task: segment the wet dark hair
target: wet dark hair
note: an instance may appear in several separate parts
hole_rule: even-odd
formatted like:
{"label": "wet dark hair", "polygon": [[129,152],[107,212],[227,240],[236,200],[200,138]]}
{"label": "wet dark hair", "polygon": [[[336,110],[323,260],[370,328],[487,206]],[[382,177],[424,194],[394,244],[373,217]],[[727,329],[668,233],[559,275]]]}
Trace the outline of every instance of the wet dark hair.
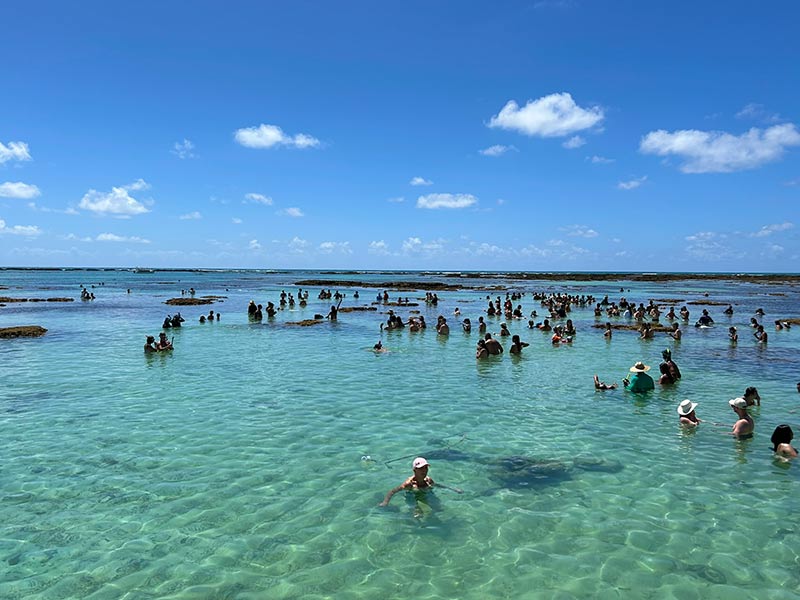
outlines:
{"label": "wet dark hair", "polygon": [[793,431],[788,424],[782,424],[777,426],[772,435],[770,440],[773,445],[773,451],[777,451],[778,445],[785,443],[790,443],[793,438]]}
{"label": "wet dark hair", "polygon": [[752,386],[745,389],[744,396],[746,397],[753,394],[758,394],[757,388]]}

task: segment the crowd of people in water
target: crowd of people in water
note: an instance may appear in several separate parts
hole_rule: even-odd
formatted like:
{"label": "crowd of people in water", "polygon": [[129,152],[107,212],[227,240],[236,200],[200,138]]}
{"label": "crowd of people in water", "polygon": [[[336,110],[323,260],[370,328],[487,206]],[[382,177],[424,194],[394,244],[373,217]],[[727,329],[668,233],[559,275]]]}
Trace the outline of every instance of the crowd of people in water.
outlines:
{"label": "crowd of people in water", "polygon": [[[675,306],[670,306],[665,314],[655,300],[637,304],[622,296],[618,302],[611,301],[607,295],[598,301],[593,295],[558,293],[533,293],[532,297],[546,316],[537,322],[539,315],[536,309],[527,314],[522,309],[523,292],[507,292],[505,298],[486,296],[485,316],[527,321],[528,328],[549,334],[549,340],[552,345],[573,344],[578,331],[569,315],[574,307],[592,309],[596,318],[620,318],[630,321],[641,339],[653,339],[658,331],[676,341],[682,340],[681,323],[690,323],[690,312],[684,304],[676,313]],[[626,391],[635,394],[645,394],[660,386],[675,385],[682,377],[681,370],[672,358],[671,349],[663,349],[657,380],[648,374],[651,367],[638,360],[621,383]],[[496,337],[488,331],[487,319],[481,314],[474,325],[478,334],[475,356],[478,361],[505,354],[502,338],[510,338],[508,354],[520,355],[530,344],[521,340],[519,335],[511,333],[506,322],[501,322]],[[308,306],[309,290],[299,289],[296,296],[292,292],[280,291],[277,305],[270,301],[264,306],[251,300],[247,308],[248,320],[259,322],[265,317],[272,319],[282,310]],[[737,417],[729,433],[741,439],[753,436],[755,424],[747,409],[762,402],[756,387],[748,387],[742,396],[730,400],[729,405]],[[380,323],[380,332],[404,329],[414,332],[428,329],[424,315],[413,314],[405,318],[389,308],[386,320]],[[433,481],[427,476],[428,462],[423,458],[416,458],[413,465],[414,475],[388,493],[382,504],[388,503],[394,493],[403,489],[422,489],[433,486]],[[787,458],[798,456],[792,445],[793,431],[789,425],[783,423],[774,430],[771,440],[775,454]],[[677,407],[679,422],[684,427],[694,428],[704,421],[696,415],[697,403],[686,398]],[[346,294],[323,288],[317,296],[318,300],[335,302],[327,314],[314,316],[335,321]],[[754,338],[762,345],[767,343],[768,335],[763,324],[757,319],[765,317],[765,311],[759,307],[750,321]],[[144,352],[149,353],[172,350],[172,344],[162,332],[157,343],[153,336],[147,336]],[[376,294],[375,304],[398,306],[416,306],[406,297],[399,297],[391,303],[388,290]],[[471,334],[474,323],[456,307],[452,313],[464,333]],[[450,336],[450,324],[444,314],[439,314],[434,328],[438,336]],[[715,323],[707,308],[702,310],[694,326],[698,328],[713,328]],[[164,329],[179,327],[186,320],[178,313],[166,317],[162,325]],[[601,391],[618,389],[618,384],[604,382],[595,374],[594,388]],[[441,300],[435,292],[426,292],[425,304],[436,308]],[[200,315],[200,323],[220,321],[220,313],[211,310],[208,315]],[[736,326],[729,326],[727,335],[732,346],[740,342]],[[610,320],[601,327],[603,337],[611,338],[615,330]],[[774,321],[776,331],[791,329],[791,323],[780,319]],[[375,353],[386,354],[388,350],[380,339],[372,348]],[[729,305],[722,313],[730,318],[734,312],[733,306]],[[359,291],[354,291],[352,298],[359,299]],[[667,327],[661,325],[662,318],[670,323]],[[190,288],[189,293],[194,296],[195,290]]]}

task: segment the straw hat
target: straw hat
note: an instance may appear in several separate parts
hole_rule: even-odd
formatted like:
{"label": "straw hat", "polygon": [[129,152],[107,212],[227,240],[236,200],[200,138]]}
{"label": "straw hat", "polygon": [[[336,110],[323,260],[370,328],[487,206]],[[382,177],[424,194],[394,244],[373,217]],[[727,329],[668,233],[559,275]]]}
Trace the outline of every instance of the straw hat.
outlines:
{"label": "straw hat", "polygon": [[642,361],[638,361],[634,366],[630,368],[630,372],[644,372],[649,371],[651,367],[647,365],[645,365]]}
{"label": "straw hat", "polygon": [[693,402],[692,403],[690,399],[686,399],[682,401],[677,409],[677,413],[681,416],[685,416],[693,412],[698,404]]}

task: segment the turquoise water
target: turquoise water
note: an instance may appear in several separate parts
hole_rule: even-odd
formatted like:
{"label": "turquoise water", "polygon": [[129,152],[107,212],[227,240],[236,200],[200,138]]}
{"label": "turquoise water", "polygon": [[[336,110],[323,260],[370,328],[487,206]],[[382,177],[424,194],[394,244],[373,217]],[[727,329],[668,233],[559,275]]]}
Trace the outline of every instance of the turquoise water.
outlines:
{"label": "turquoise water", "polygon": [[[590,308],[572,310],[578,334],[573,346],[552,347],[549,336],[512,321],[509,328],[531,344],[520,358],[507,355],[475,363],[476,330],[464,335],[452,314],[456,306],[475,323],[485,307],[486,291],[439,292],[440,307],[394,308],[402,316],[417,308],[433,326],[439,313],[448,315],[453,333],[443,340],[432,330],[379,332],[385,310],[341,314],[339,322],[298,328],[285,323],[327,313],[331,301],[316,300],[320,287],[310,288],[309,305],[260,324],[247,322],[247,301],[277,302],[280,289],[296,293],[296,280],[335,277],[316,273],[1,271],[0,296],[79,298],[79,286],[95,284],[95,302],[9,304],[0,310],[0,327],[36,323],[50,330],[40,339],[0,340],[0,598],[634,598],[797,598],[800,589],[799,464],[775,460],[768,441],[775,426],[786,421],[799,431],[800,327],[770,333],[769,346],[760,348],[747,325],[757,306],[766,310],[765,325],[780,317],[798,317],[799,287],[696,280],[654,284],[623,282],[502,282],[529,293],[521,302],[526,313],[542,308],[529,296],[532,290],[603,294],[646,302],[649,298],[710,299],[734,303],[734,318],[724,318],[721,307],[709,307],[719,326],[706,331],[684,326],[684,340],[640,341],[633,332],[616,331],[610,342],[603,338]],[[657,368],[664,347],[670,347],[684,377],[678,384],[638,398],[621,390],[595,392],[591,377],[620,382],[637,359]],[[176,350],[169,355],[143,356],[144,336],[157,333],[170,308],[162,302],[188,288],[228,297],[213,306],[183,307],[184,328],[170,331]],[[412,494],[398,493],[387,508],[377,507],[386,492],[411,474],[410,462],[417,454],[429,458],[433,480],[465,490],[463,494],[440,488],[417,501]],[[735,418],[726,401],[757,385],[763,405],[753,409],[756,436],[743,442],[726,435]],[[686,397],[699,403],[698,416],[706,421],[693,433],[680,429],[675,408]],[[434,275],[362,273],[339,278],[379,281],[455,281]],[[359,302],[349,294],[341,306],[368,305],[379,290],[362,288]],[[196,318],[210,309],[223,313],[220,322],[199,324]],[[729,323],[739,326],[740,343],[732,348],[726,334]],[[391,352],[377,356],[370,349],[379,338]],[[489,318],[489,330],[498,332],[500,319]],[[459,280],[484,287],[499,282]],[[693,323],[702,307],[690,306]],[[415,301],[422,292],[401,292]]]}

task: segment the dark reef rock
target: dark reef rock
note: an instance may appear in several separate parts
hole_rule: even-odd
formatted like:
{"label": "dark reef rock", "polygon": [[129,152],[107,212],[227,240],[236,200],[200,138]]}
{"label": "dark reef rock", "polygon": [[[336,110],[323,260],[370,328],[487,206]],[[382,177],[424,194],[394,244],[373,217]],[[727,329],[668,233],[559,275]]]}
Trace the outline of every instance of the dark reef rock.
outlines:
{"label": "dark reef rock", "polygon": [[0,328],[0,338],[34,337],[39,337],[44,335],[48,330],[40,326],[32,325],[26,326],[18,326],[14,327]]}
{"label": "dark reef rock", "polygon": [[214,300],[207,298],[188,298],[183,297],[179,298],[173,298],[163,302],[168,305],[185,306],[204,305],[208,305],[214,303]]}

